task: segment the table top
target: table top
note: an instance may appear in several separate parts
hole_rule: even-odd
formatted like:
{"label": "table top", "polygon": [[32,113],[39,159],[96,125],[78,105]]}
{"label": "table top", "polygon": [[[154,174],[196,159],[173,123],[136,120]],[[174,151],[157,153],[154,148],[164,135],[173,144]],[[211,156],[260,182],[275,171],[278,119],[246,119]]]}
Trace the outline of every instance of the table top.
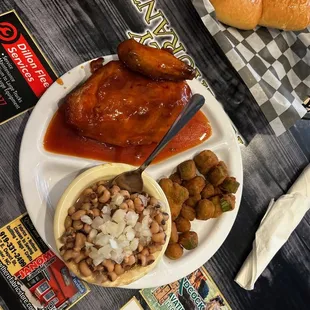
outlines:
{"label": "table top", "polygon": [[[305,166],[310,162],[310,121],[300,120],[288,131],[277,138],[273,133],[261,111],[246,87],[205,28],[190,0],[157,0],[157,6],[165,15],[188,50],[189,54],[194,56],[196,64],[230,117],[249,145],[241,146],[244,170],[244,183],[243,196],[238,216],[229,236],[216,254],[204,265],[233,309],[308,309],[310,301],[310,284],[309,280],[310,264],[310,242],[308,237],[310,233],[310,213],[308,212],[286,243],[276,255],[257,282],[254,291],[244,291],[233,280],[250,250],[256,231],[271,198],[276,198],[285,193]],[[0,4],[0,13],[15,9],[50,61],[59,76],[78,64],[95,57],[115,53],[117,44],[128,37],[128,31],[138,34],[145,33],[145,25],[136,6],[146,1],[130,0],[65,0],[61,1],[39,0],[2,0]],[[0,225],[4,225],[26,211],[21,194],[18,169],[20,144],[25,126],[31,112],[26,113],[0,126],[0,208],[1,212]],[[92,292],[79,302],[73,309],[118,309],[135,295],[147,309],[137,290],[109,289],[91,286]]]}

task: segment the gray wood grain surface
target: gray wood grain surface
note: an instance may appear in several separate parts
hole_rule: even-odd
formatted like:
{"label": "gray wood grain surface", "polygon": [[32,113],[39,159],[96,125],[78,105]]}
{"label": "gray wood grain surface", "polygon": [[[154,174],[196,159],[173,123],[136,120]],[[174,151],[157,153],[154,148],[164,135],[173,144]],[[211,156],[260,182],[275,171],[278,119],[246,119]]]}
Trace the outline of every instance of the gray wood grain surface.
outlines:
{"label": "gray wood grain surface", "polygon": [[[240,267],[250,251],[255,232],[271,198],[276,198],[286,192],[310,159],[310,121],[301,120],[287,132],[278,138],[274,136],[253,98],[203,25],[189,0],[158,0],[157,5],[166,15],[171,24],[187,47],[189,53],[194,56],[197,65],[241,133],[249,143],[247,147],[241,146],[244,169],[244,184],[243,197],[238,216],[231,232],[221,248],[205,266],[219,287],[233,309],[309,309],[310,299],[310,216],[309,211],[288,241],[277,254],[257,282],[254,291],[248,292],[240,288],[233,280]],[[13,9],[16,10],[52,64],[56,71],[60,75],[82,62],[97,56],[115,53],[117,44],[127,37],[126,31],[143,33],[145,25],[130,0],[66,0],[62,1],[50,0],[1,0],[0,5],[0,13]],[[27,112],[0,127],[0,226],[4,225],[26,211],[20,189],[18,168],[20,144],[25,126],[31,112]],[[74,309],[118,309],[134,295],[142,301],[137,290],[107,289],[91,286],[92,292],[76,305]]]}

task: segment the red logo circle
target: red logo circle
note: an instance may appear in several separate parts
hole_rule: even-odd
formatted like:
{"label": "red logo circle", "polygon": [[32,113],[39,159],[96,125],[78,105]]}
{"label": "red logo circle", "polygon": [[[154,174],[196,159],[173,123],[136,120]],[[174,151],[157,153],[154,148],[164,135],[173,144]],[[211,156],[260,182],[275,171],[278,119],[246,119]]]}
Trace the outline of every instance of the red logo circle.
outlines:
{"label": "red logo circle", "polygon": [[0,22],[0,40],[4,42],[10,42],[14,41],[17,37],[18,36],[18,32],[15,26],[8,22]]}

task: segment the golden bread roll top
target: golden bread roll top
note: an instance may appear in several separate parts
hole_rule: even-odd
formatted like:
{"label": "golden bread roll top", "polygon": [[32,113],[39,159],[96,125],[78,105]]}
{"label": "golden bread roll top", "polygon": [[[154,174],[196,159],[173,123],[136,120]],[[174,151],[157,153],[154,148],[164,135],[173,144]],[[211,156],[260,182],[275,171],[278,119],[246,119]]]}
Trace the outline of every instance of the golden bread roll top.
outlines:
{"label": "golden bread roll top", "polygon": [[215,10],[217,19],[223,23],[231,26],[237,28],[247,30],[252,29],[256,27],[262,14],[262,0],[210,0]]}
{"label": "golden bread roll top", "polygon": [[210,0],[215,10],[217,19],[222,22],[233,27],[246,30],[253,29],[258,25],[286,30],[301,30],[307,28],[310,24],[310,0]]}
{"label": "golden bread roll top", "polygon": [[295,31],[304,29],[310,25],[310,0],[263,0],[263,9],[261,18],[258,25],[286,30],[295,30]]}

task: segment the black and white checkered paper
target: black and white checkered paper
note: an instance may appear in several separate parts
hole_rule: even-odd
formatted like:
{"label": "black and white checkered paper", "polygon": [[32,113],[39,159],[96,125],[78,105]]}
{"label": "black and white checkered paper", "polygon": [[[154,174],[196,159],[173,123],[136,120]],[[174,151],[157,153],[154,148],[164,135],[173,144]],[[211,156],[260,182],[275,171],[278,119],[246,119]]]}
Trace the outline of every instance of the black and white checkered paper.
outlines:
{"label": "black and white checkered paper", "polygon": [[294,32],[287,32],[279,30],[262,27],[257,27],[256,29],[244,31],[229,27],[217,21],[214,9],[208,0],[192,0],[195,7],[206,27],[213,36],[232,64],[244,81],[253,95],[275,133],[278,136],[291,127],[294,123],[305,115],[307,111],[302,105],[310,95],[310,27],[302,31]]}

